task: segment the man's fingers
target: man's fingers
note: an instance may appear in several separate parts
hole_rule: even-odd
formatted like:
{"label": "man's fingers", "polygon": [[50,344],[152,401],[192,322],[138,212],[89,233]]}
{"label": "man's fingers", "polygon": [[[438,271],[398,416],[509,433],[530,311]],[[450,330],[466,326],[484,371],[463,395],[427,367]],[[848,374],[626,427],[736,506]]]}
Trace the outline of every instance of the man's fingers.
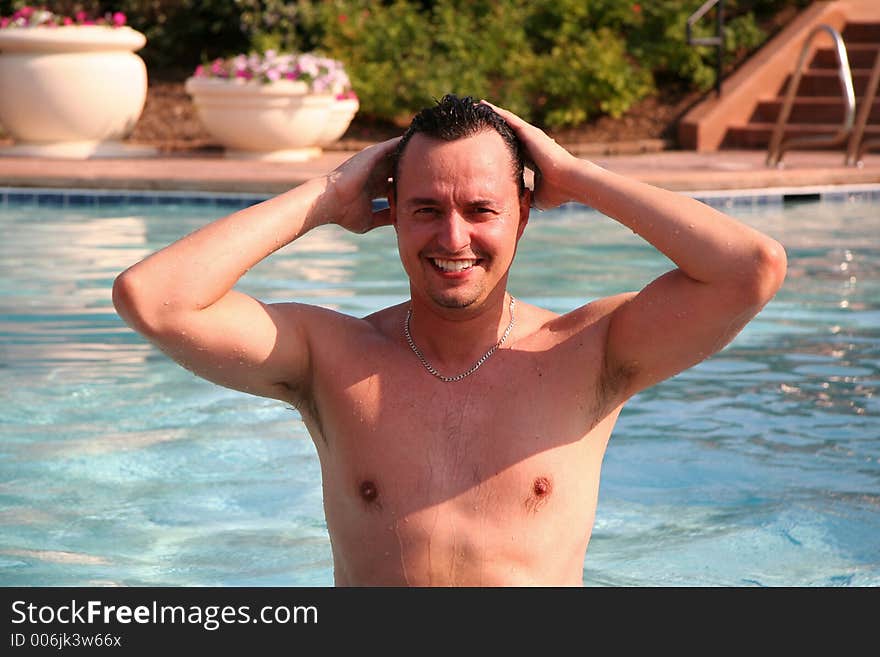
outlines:
{"label": "man's fingers", "polygon": [[392,169],[393,165],[393,154],[401,137],[396,137],[369,147],[377,150],[373,155],[370,183],[371,191],[384,192],[389,179],[393,173]]}
{"label": "man's fingers", "polygon": [[488,106],[505,119],[512,118],[521,122],[522,120],[516,115],[509,111],[499,107],[484,99],[479,102]]}
{"label": "man's fingers", "polygon": [[375,151],[374,156],[376,159],[383,158],[387,159],[389,162],[394,151],[402,137],[398,136],[375,144],[367,148]]}
{"label": "man's fingers", "polygon": [[501,108],[485,100],[481,100],[480,102],[490,107],[515,129],[535,128],[535,127],[511,111]]}

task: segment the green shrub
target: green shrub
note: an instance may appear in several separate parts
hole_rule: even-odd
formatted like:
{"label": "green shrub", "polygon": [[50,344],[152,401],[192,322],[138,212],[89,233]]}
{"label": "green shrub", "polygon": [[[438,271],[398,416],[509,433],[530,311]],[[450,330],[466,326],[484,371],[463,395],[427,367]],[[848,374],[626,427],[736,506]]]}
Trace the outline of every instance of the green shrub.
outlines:
{"label": "green shrub", "polygon": [[301,49],[299,26],[299,8],[298,3],[281,0],[234,0],[241,11],[240,29],[249,40],[251,49],[260,52],[271,50],[289,52]]}
{"label": "green shrub", "polygon": [[725,51],[731,55],[741,56],[755,50],[766,40],[767,34],[758,26],[754,13],[750,12],[730,20],[726,25],[725,32]]}
{"label": "green shrub", "polygon": [[434,37],[431,44],[432,56],[429,69],[423,72],[430,77],[432,68],[436,73],[435,82],[438,91],[449,91],[486,99],[509,108],[527,118],[531,118],[533,106],[529,101],[526,90],[534,70],[536,58],[530,49],[523,23],[529,2],[513,0],[503,3],[487,1],[469,2],[465,0],[438,0],[432,8],[430,20]]}
{"label": "green shrub", "polygon": [[577,125],[602,114],[618,117],[654,89],[650,73],[632,64],[627,58],[625,42],[608,28],[582,34],[578,39],[560,39],[549,52],[540,56],[529,90],[531,99],[541,110],[539,117],[542,123],[551,128]]}
{"label": "green shrub", "polygon": [[[696,47],[687,45],[686,34],[687,19],[696,8],[682,3],[677,0],[645,0],[633,20],[628,36],[629,51],[659,79],[668,80],[672,79],[683,80],[703,90],[709,89],[715,83],[714,49],[710,47]],[[694,26],[694,36],[705,37],[714,35],[714,22],[706,17]]]}
{"label": "green shrub", "polygon": [[127,14],[129,25],[145,34],[148,43],[140,53],[151,72],[161,71],[168,77],[179,79],[189,75],[200,62],[236,53],[249,48],[249,42],[241,28],[241,12],[237,2],[226,0],[117,0],[113,2],[101,2],[106,7],[114,6]]}
{"label": "green shrub", "polygon": [[[123,10],[132,26],[147,35],[148,45],[140,52],[154,77],[184,78],[202,61],[249,51],[316,51],[344,62],[360,99],[362,115],[405,122],[418,110],[449,91],[487,98],[549,128],[576,125],[602,114],[618,116],[667,81],[707,91],[716,81],[716,55],[713,47],[692,47],[686,43],[686,20],[701,3],[676,0],[385,0],[58,0],[46,3],[55,12],[71,14],[80,8],[94,14]],[[729,0],[725,51],[739,58],[757,48],[766,38],[758,23],[786,7],[804,7],[810,0]],[[696,36],[714,35],[714,10],[695,26]],[[0,14],[8,14],[25,4],[41,4],[24,0],[0,0]]]}
{"label": "green shrub", "polygon": [[627,56],[625,42],[608,28],[590,29],[592,22],[612,23],[611,0],[584,8],[582,2],[553,0],[493,2],[468,2],[461,0],[438,0],[427,7],[399,0],[383,5],[355,0],[337,0],[333,2],[310,3],[307,15],[325,53],[344,62],[359,96],[363,113],[400,122],[410,119],[412,113],[448,92],[487,98],[549,128],[576,124],[602,113],[618,116],[652,89],[650,75]]}
{"label": "green shrub", "polygon": [[313,6],[311,19],[321,33],[321,49],[328,55],[344,63],[360,100],[363,113],[377,117],[403,120],[410,109],[430,101],[429,80],[421,74],[428,68],[431,57],[429,20],[414,4],[398,0],[387,6],[359,0],[341,0],[334,2],[323,2]]}
{"label": "green shrub", "polygon": [[530,107],[524,102],[522,72],[529,58],[521,20],[517,20],[526,2],[467,2],[458,0],[440,0],[428,8],[401,0],[382,5],[361,0],[338,0],[334,2],[311,3],[304,16],[314,34],[319,34],[320,50],[344,62],[360,99],[363,113],[400,122],[408,121],[414,112],[450,92],[489,98],[527,115]]}

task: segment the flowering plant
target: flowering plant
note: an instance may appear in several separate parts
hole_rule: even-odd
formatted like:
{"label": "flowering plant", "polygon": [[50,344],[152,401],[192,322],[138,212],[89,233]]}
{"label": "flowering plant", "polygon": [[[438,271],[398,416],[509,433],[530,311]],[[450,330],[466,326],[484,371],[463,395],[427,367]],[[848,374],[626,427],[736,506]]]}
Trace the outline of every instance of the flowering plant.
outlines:
{"label": "flowering plant", "polygon": [[127,17],[122,12],[109,13],[99,18],[93,18],[81,10],[72,17],[59,15],[44,8],[37,8],[29,6],[24,6],[9,17],[0,17],[0,28],[56,27],[60,26],[83,25],[101,25],[111,27],[123,27],[127,21]]}
{"label": "flowering plant", "polygon": [[338,99],[347,98],[356,98],[349,78],[341,61],[308,53],[295,53],[281,54],[268,49],[264,54],[242,54],[226,59],[221,58],[197,67],[193,76],[199,78],[212,78],[249,81],[253,80],[265,84],[285,80],[306,82],[310,91],[317,93],[334,94]]}

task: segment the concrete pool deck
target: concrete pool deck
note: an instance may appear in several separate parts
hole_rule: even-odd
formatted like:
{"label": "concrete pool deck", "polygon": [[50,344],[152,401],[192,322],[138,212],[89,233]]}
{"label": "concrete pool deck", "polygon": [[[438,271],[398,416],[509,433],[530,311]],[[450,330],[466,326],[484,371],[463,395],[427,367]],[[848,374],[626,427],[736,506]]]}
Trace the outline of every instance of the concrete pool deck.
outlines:
{"label": "concrete pool deck", "polygon": [[[179,191],[277,194],[332,169],[352,155],[353,151],[327,150],[318,158],[302,163],[284,163],[228,159],[220,155],[173,154],[150,157],[119,159],[64,160],[24,157],[0,157],[0,187],[65,188],[109,190]],[[805,193],[812,189],[833,186],[880,185],[880,153],[867,153],[862,167],[846,167],[841,151],[791,151],[784,156],[784,168],[772,169],[765,166],[765,151],[732,150],[710,153],[666,150],[657,152],[590,156],[593,161],[610,170],[671,190],[685,192],[780,188]]]}

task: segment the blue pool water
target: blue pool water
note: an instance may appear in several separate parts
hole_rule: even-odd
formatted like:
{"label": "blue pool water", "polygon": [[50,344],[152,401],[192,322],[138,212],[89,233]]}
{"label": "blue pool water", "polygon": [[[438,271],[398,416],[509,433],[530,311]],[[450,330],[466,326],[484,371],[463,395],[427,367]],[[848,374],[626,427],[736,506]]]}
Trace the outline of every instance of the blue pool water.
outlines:
{"label": "blue pool water", "polygon": [[[125,326],[112,310],[110,290],[114,275],[147,254],[230,210],[205,200],[178,202],[173,198],[20,197],[0,194],[0,451],[0,585],[201,585],[332,586],[332,561],[321,501],[320,473],[315,451],[297,413],[280,403],[218,388],[178,367]],[[607,452],[593,539],[584,564],[585,585],[764,585],[775,586],[880,585],[880,428],[877,390],[880,379],[880,201],[876,192],[848,199],[785,203],[779,198],[730,203],[729,213],[781,240],[789,254],[789,277],[780,293],[728,348],[702,364],[635,397],[624,410]],[[532,216],[509,285],[516,296],[562,313],[596,297],[640,287],[670,266],[667,260],[622,227],[588,209],[575,206]],[[324,227],[254,268],[239,287],[267,301],[300,300],[360,316],[407,298],[408,292],[390,228],[359,237]]]}

